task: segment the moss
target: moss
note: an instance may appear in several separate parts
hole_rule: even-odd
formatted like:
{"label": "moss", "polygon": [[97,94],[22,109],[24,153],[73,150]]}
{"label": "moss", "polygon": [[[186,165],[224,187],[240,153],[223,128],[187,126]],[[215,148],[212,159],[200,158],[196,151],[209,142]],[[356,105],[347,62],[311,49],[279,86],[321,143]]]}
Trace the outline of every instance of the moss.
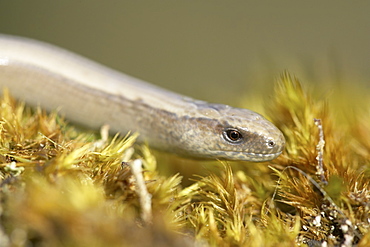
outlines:
{"label": "moss", "polygon": [[[317,99],[312,91],[306,90],[298,80],[285,73],[275,85],[275,92],[270,100],[266,100],[266,114],[283,132],[287,140],[286,151],[276,160],[259,164],[240,162],[214,162],[208,163],[191,161],[195,175],[189,183],[180,174],[169,175],[159,171],[158,167],[186,165],[186,160],[157,158],[147,146],[135,144],[136,135],[106,137],[106,130],[102,129],[102,136],[75,128],[67,123],[56,113],[46,113],[39,109],[34,110],[12,99],[6,90],[0,102],[0,181],[1,211],[0,246],[189,246],[200,245],[223,246],[319,246],[323,243],[330,245],[367,246],[369,242],[369,225],[370,199],[369,184],[370,130],[368,126],[370,112],[360,104],[352,107],[343,107],[343,101],[357,103],[345,98],[345,92],[339,92],[342,98],[340,105],[330,96]],[[143,219],[143,206],[139,180],[135,177],[131,166],[134,159],[142,160],[144,185],[150,196],[151,221]],[[348,111],[349,119],[344,120],[336,111]],[[322,132],[320,138],[320,129],[313,119],[321,119]]]}

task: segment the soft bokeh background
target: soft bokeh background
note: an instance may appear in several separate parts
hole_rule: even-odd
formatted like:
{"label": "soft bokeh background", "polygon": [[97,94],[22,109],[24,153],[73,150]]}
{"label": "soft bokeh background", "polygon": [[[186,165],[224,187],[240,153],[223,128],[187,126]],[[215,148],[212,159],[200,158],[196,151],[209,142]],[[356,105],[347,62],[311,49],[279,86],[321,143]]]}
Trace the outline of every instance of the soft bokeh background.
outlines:
{"label": "soft bokeh background", "polygon": [[214,102],[236,104],[241,96],[257,91],[260,95],[272,88],[272,83],[285,69],[307,82],[314,82],[327,85],[327,81],[349,81],[356,83],[369,84],[370,72],[370,1],[231,1],[218,0],[154,1],[150,0],[136,1],[106,1],[94,0],[84,1],[66,0],[60,1],[35,0],[31,1],[0,1],[0,32],[34,38],[56,44],[126,73],[190,96]]}

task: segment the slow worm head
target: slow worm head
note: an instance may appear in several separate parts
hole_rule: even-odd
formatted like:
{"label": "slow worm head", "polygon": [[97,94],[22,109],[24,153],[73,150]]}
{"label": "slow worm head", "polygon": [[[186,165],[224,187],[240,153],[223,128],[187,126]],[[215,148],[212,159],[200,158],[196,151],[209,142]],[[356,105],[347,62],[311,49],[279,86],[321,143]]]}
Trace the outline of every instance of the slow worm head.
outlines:
{"label": "slow worm head", "polygon": [[[224,157],[231,160],[238,160],[261,161],[270,160],[277,157],[281,152],[285,144],[285,140],[281,132],[271,123],[262,116],[252,111],[246,109],[234,108],[226,105],[214,104],[209,104],[203,107],[209,111],[216,111],[218,116],[213,118],[214,124],[208,119],[199,120],[199,129],[204,129],[202,132],[208,132],[207,139],[213,141],[203,141],[204,144],[213,145],[209,150],[209,157],[216,156]],[[202,150],[202,145],[199,145],[199,150]],[[208,127],[213,125],[213,129]],[[201,135],[201,132],[195,135]],[[202,151],[207,153],[207,150]]]}
{"label": "slow worm head", "polygon": [[202,101],[198,101],[155,86],[135,78],[111,69],[73,53],[46,43],[24,38],[7,35],[0,35],[0,89],[7,87],[16,98],[23,100],[32,106],[39,105],[48,111],[57,109],[71,121],[92,128],[98,129],[104,124],[110,124],[112,131],[124,133],[128,131],[138,131],[140,135],[139,141],[144,141],[155,148],[191,157],[234,160],[265,161],[273,159],[280,155],[285,145],[285,140],[281,131],[259,114],[246,109],[234,108],[226,105],[212,104]]}

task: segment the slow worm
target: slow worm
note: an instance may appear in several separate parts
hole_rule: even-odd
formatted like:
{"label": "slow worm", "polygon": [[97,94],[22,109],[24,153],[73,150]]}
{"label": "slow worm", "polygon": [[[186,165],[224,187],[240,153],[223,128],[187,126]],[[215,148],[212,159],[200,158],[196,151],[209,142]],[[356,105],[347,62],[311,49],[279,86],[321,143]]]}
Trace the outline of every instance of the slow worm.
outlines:
{"label": "slow worm", "polygon": [[260,115],[250,110],[230,107],[226,105],[209,103],[192,99],[158,87],[104,66],[73,53],[49,44],[25,38],[7,35],[0,35],[0,89],[8,88],[12,95],[32,106],[40,106],[48,111],[59,109],[61,114],[71,121],[91,128],[98,129],[104,124],[109,124],[112,131],[123,133],[130,131],[140,132],[139,141],[146,142],[153,148],[191,157],[233,160],[262,161],[272,160],[280,155],[285,145],[284,135],[271,123]]}

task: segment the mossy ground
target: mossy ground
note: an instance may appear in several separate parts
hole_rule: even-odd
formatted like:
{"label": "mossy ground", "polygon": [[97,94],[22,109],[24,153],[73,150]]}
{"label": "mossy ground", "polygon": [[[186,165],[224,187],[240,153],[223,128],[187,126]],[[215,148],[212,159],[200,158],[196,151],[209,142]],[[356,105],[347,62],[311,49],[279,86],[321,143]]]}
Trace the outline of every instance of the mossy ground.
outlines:
{"label": "mossy ground", "polygon": [[[295,78],[286,74],[275,84],[275,91],[265,102],[265,114],[283,131],[287,141],[286,150],[277,160],[264,163],[187,161],[163,154],[158,157],[144,145],[134,145],[136,134],[124,137],[102,138],[98,135],[75,129],[66,123],[56,113],[47,114],[39,109],[35,111],[14,100],[6,92],[0,102],[0,183],[1,211],[0,246],[243,246],[318,246],[323,245],[370,246],[370,186],[370,115],[368,99],[351,100],[350,94],[341,94],[340,100],[329,95],[319,99],[307,92]],[[150,218],[143,218],[143,206],[138,181],[133,175],[130,163],[134,159],[142,159],[145,186],[151,197]],[[181,174],[169,175],[163,171],[168,167],[185,166],[188,162],[191,173],[196,174],[190,181]],[[320,119],[324,136],[320,138],[320,131],[313,119]],[[322,172],[317,156],[322,156]]]}

